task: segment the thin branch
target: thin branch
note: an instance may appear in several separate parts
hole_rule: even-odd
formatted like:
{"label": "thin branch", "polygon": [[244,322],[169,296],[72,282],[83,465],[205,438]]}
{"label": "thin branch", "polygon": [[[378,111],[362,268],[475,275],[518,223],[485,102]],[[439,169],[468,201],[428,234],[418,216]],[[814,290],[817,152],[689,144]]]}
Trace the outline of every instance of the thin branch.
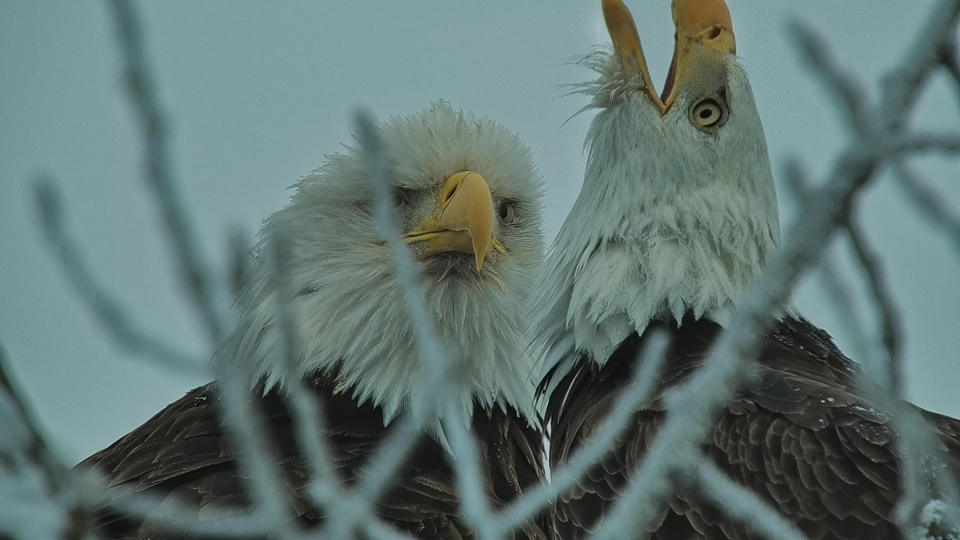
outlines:
{"label": "thin branch", "polygon": [[[247,491],[253,503],[253,513],[275,534],[288,539],[295,537],[294,517],[283,495],[284,483],[258,413],[251,402],[249,382],[251,377],[242,358],[215,358],[214,365],[217,372],[222,406],[219,411],[237,450],[240,466],[251,476]],[[288,364],[296,349],[292,336],[285,333],[292,330],[287,309],[284,281],[285,261],[279,260],[286,255],[281,244],[264,255],[270,257],[272,278],[279,287],[276,306],[283,339],[276,365],[287,375]],[[239,233],[231,236],[233,289],[236,294],[244,287],[247,273],[245,252]],[[298,440],[305,448],[311,466],[321,464],[312,462],[312,443],[320,440],[319,435],[311,441],[304,436],[309,428],[301,429],[308,420],[301,417],[302,411],[294,404],[292,411]],[[294,386],[299,383],[299,377],[289,377]],[[270,238],[282,244],[282,238]]]}
{"label": "thin branch", "polygon": [[127,492],[114,488],[99,502],[104,509],[137,519],[143,520],[144,525],[164,531],[193,537],[233,539],[248,539],[252,537],[264,537],[275,533],[274,524],[257,511],[225,514],[221,517],[213,516],[206,516],[202,519],[198,518],[197,508],[189,506],[177,500],[163,499],[144,492]]}
{"label": "thin branch", "polygon": [[830,94],[836,98],[840,107],[851,127],[855,132],[863,135],[873,133],[874,128],[871,124],[871,118],[868,112],[868,106],[865,101],[862,86],[852,75],[837,66],[823,39],[817,35],[813,30],[799,23],[795,22],[790,25],[789,29],[799,49],[823,84],[830,90]]}
{"label": "thin branch", "polygon": [[898,184],[910,198],[913,203],[921,210],[921,215],[947,236],[960,256],[960,218],[947,205],[942,197],[932,188],[924,182],[904,163],[897,163],[893,168]]}
{"label": "thin branch", "polygon": [[[899,502],[896,515],[902,530],[907,532],[920,523],[922,510],[935,494],[929,491],[928,480],[932,477],[939,488],[937,493],[947,501],[944,511],[948,519],[956,520],[957,490],[938,453],[938,442],[926,422],[899,397],[894,381],[898,374],[895,353],[884,339],[887,350],[886,363],[877,359],[857,315],[850,290],[830,260],[823,260],[820,269],[820,275],[830,293],[829,297],[846,331],[858,348],[861,362],[870,367],[873,379],[881,383],[878,388],[860,372],[858,385],[867,395],[868,399],[890,415],[893,427],[898,431],[897,443],[902,469],[903,493]],[[858,254],[879,308],[890,311],[880,313],[885,325],[892,324],[899,335],[899,314],[892,302],[880,307],[884,301],[879,297],[887,292],[880,277],[869,273],[879,270],[874,256],[861,244],[862,255]],[[787,169],[788,183],[803,207],[809,204],[809,191],[800,166],[794,164]],[[854,244],[856,235],[848,223],[848,231]]]}
{"label": "thin branch", "polygon": [[931,74],[942,62],[941,53],[945,44],[955,43],[955,34],[960,14],[960,0],[941,0],[934,8],[927,22],[917,36],[916,40],[908,50],[899,64],[884,77],[882,96],[877,110],[880,117],[886,120],[885,128],[890,131],[895,131],[900,129],[916,98]]}
{"label": "thin branch", "polygon": [[374,509],[376,504],[389,488],[393,486],[406,460],[422,437],[418,423],[413,420],[410,414],[404,414],[392,422],[388,436],[379,444],[377,454],[371,458],[371,467],[359,484],[341,503],[330,508],[332,514],[321,530],[319,536],[323,538],[350,538],[358,528],[365,525],[375,513]]}
{"label": "thin branch", "polygon": [[948,43],[944,43],[940,51],[940,59],[941,63],[948,73],[955,86],[958,98],[960,98],[960,49],[958,51],[957,40]]}
{"label": "thin branch", "polygon": [[[358,140],[373,190],[374,215],[375,229],[390,247],[396,269],[396,277],[403,291],[408,311],[412,319],[416,342],[426,365],[427,383],[432,388],[444,389],[450,380],[451,362],[447,362],[431,316],[425,302],[416,265],[409,250],[400,237],[392,196],[389,167],[384,152],[383,143],[375,123],[367,113],[357,113]],[[325,525],[320,534],[333,538],[348,537],[371,515],[375,504],[393,483],[403,465],[422,435],[421,429],[440,416],[446,397],[442,391],[427,394],[423,402],[413,404],[412,414],[406,414],[394,421],[387,439],[380,444],[378,454],[372,459],[373,467],[350,497],[336,507],[336,513]]]}
{"label": "thin branch", "polygon": [[477,443],[468,426],[464,425],[463,416],[459,411],[459,405],[455,399],[448,399],[444,417],[442,421],[443,430],[453,455],[452,462],[456,476],[461,502],[461,509],[466,519],[474,529],[481,540],[500,540],[504,536],[496,526],[488,497],[485,489]]}
{"label": "thin branch", "polygon": [[[855,350],[852,356],[867,367],[873,380],[885,388],[890,388],[899,396],[900,381],[899,372],[899,352],[900,318],[882,276],[879,259],[866,244],[865,240],[853,222],[853,208],[844,223],[850,238],[853,250],[870,285],[881,321],[882,342],[886,349],[887,357],[883,363],[876,358],[867,335],[858,324],[859,316],[854,308],[855,302],[848,288],[843,285],[840,272],[829,258],[821,261],[818,274],[830,298],[839,305],[849,306],[840,317],[845,332],[852,340]],[[786,183],[803,210],[810,204],[811,191],[804,171],[798,162],[791,160],[785,168]]]}
{"label": "thin branch", "polygon": [[690,485],[703,496],[723,511],[727,516],[740,523],[750,532],[772,540],[805,540],[805,536],[791,523],[785,519],[772,507],[753,492],[732,480],[724,473],[707,457],[701,455]]}
{"label": "thin branch", "polygon": [[84,503],[84,494],[64,463],[50,448],[43,435],[42,430],[24,393],[12,374],[2,345],[0,345],[0,537],[19,538],[52,538],[79,525],[73,519]]}
{"label": "thin branch", "polygon": [[410,536],[399,532],[379,521],[374,520],[367,524],[364,529],[372,540],[415,540]]}
{"label": "thin branch", "polygon": [[901,318],[886,280],[880,258],[868,244],[860,227],[855,222],[851,215],[846,224],[850,244],[863,274],[868,282],[881,323],[881,342],[886,353],[886,365],[884,387],[889,389],[894,398],[903,399],[904,395],[902,369],[901,332]]}
{"label": "thin branch", "polygon": [[665,333],[659,332],[652,334],[634,365],[639,366],[634,372],[628,385],[611,408],[612,412],[598,432],[561,468],[553,472],[551,482],[538,485],[527,492],[517,501],[502,512],[499,525],[503,532],[514,529],[539,512],[561,494],[576,486],[580,477],[596,464],[613,448],[615,443],[633,423],[637,409],[648,400],[658,383],[666,357],[669,341]]}
{"label": "thin branch", "polygon": [[92,311],[94,317],[120,347],[135,355],[147,358],[174,371],[207,374],[209,370],[207,364],[175,349],[159,339],[149,335],[134,324],[126,308],[110,295],[94,277],[74,240],[70,237],[64,222],[61,194],[55,182],[48,178],[37,178],[34,187],[42,228],[48,243],[56,256],[68,280],[80,298]]}
{"label": "thin branch", "polygon": [[268,252],[264,254],[270,258],[271,268],[271,277],[275,294],[275,307],[281,340],[281,348],[277,364],[291,408],[297,439],[311,470],[308,494],[315,504],[325,506],[343,497],[339,479],[334,470],[329,442],[326,437],[328,430],[321,402],[312,396],[296,369],[297,359],[301,353],[296,336],[294,316],[290,306],[294,299],[289,286],[290,272],[290,245],[282,229],[274,231],[271,235]]}
{"label": "thin branch", "polygon": [[236,362],[229,366],[216,362],[219,394],[222,399],[220,413],[234,444],[241,468],[249,474],[248,493],[253,502],[254,512],[269,526],[275,535],[281,538],[291,538],[295,536],[294,516],[284,496],[284,483],[266,435],[263,431],[262,422],[250,399],[249,376],[240,369],[242,362]]}
{"label": "thin branch", "polygon": [[[948,518],[956,524],[958,506],[957,489],[939,454],[939,442],[926,422],[912,407],[892,393],[892,387],[877,386],[862,373],[858,377],[857,385],[866,395],[868,402],[885,412],[891,418],[891,425],[897,432],[896,444],[900,458],[903,492],[897,506],[896,518],[903,532],[911,531],[920,521],[922,510],[931,499],[941,496],[946,504],[945,510]],[[862,343],[868,341],[855,311],[849,288],[835,271],[821,272],[831,290],[830,299],[841,320],[845,322],[846,329],[855,342]],[[879,362],[869,348],[864,352],[867,365],[878,366]],[[833,267],[825,262],[820,270]],[[931,484],[939,488],[932,492]]]}
{"label": "thin branch", "polygon": [[166,117],[160,105],[145,48],[139,16],[131,0],[109,0],[124,65],[124,73],[130,97],[139,120],[144,143],[146,179],[161,213],[175,256],[182,286],[191,300],[207,332],[210,343],[215,347],[219,345],[224,335],[224,317],[217,308],[214,291],[197,242],[197,235],[181,200],[172,171],[170,155],[170,140]]}

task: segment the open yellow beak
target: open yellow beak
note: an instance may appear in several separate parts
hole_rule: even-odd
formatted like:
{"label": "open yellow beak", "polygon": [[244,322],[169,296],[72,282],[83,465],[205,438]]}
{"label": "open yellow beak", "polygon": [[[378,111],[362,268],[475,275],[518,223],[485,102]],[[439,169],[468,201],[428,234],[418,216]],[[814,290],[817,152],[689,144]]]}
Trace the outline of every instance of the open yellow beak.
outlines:
{"label": "open yellow beak", "polygon": [[710,51],[722,54],[735,54],[736,47],[730,14],[724,0],[673,0],[673,17],[676,30],[676,39],[674,55],[662,95],[657,94],[651,79],[634,20],[622,0],[601,0],[606,24],[628,79],[639,77],[639,83],[662,113],[669,109],[676,97],[678,86],[700,67],[700,62],[717,61],[718,55],[704,54]]}
{"label": "open yellow beak", "polygon": [[441,191],[437,213],[403,236],[406,243],[414,245],[415,254],[421,259],[445,252],[456,251],[474,254],[478,273],[481,269],[484,261],[495,249],[503,253],[507,252],[494,236],[496,218],[492,196],[487,182],[480,174],[470,171],[465,171],[453,175],[446,180]]}

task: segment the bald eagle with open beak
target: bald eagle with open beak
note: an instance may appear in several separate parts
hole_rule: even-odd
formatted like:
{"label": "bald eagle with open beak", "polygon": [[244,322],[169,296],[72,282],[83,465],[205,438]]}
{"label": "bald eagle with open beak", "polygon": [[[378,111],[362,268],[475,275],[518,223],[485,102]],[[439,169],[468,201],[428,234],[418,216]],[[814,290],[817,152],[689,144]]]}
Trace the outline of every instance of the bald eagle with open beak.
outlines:
{"label": "bald eagle with open beak", "polygon": [[[526,302],[543,255],[541,224],[542,180],[520,138],[496,123],[437,103],[426,111],[386,121],[381,128],[402,235],[419,261],[423,290],[441,340],[464,357],[454,382],[459,411],[478,438],[491,505],[497,509],[518,496],[523,488],[543,480],[539,431],[532,407],[535,373],[522,336]],[[314,528],[324,517],[324,509],[311,506],[306,496],[308,466],[298,446],[277,362],[282,349],[275,298],[278,293],[267,259],[278,232],[289,247],[290,310],[298,342],[297,373],[323,406],[335,468],[346,486],[363,479],[371,458],[398,416],[423,394],[437,391],[423,383],[430,379],[418,348],[389,246],[375,231],[371,184],[359,149],[348,147],[298,183],[290,203],[265,221],[250,279],[237,300],[238,325],[215,354],[215,362],[243,362],[255,376],[251,398],[262,417],[294,511],[304,528]],[[193,390],[106,449],[80,464],[101,471],[117,491],[143,491],[196,508],[200,518],[250,507],[244,471],[221,420],[217,382]],[[441,433],[428,428],[391,490],[378,502],[378,512],[394,527],[422,539],[457,539],[474,536],[460,517],[459,500]],[[135,520],[115,515],[103,518],[103,530],[109,538],[164,537]],[[539,527],[531,522],[516,538],[545,538]]]}
{"label": "bald eagle with open beak", "polygon": [[[777,245],[779,236],[778,210],[764,133],[745,70],[737,59],[732,22],[724,0],[673,0],[676,47],[662,95],[654,90],[633,19],[621,0],[603,0],[603,13],[615,50],[590,57],[599,77],[586,88],[596,112],[587,136],[588,161],[582,189],[546,260],[532,300],[532,348],[539,353],[546,369],[540,385],[552,468],[567,463],[601,426],[636,368],[638,354],[654,329],[666,331],[672,340],[655,394],[637,411],[634,422],[606,457],[555,503],[555,526],[558,539],[584,538],[597,529],[636,469],[666,418],[664,396],[690,377],[704,362],[711,347]],[[812,539],[900,538],[892,513],[902,490],[890,418],[867,403],[853,380],[859,368],[836,348],[829,336],[786,308],[757,359],[759,378],[730,403],[701,450],[736,482],[755,492]],[[683,488],[665,502],[651,531],[632,531],[630,537],[679,540],[751,538],[746,529]],[[949,453],[944,455],[951,468],[960,464],[956,420],[929,414]]]}

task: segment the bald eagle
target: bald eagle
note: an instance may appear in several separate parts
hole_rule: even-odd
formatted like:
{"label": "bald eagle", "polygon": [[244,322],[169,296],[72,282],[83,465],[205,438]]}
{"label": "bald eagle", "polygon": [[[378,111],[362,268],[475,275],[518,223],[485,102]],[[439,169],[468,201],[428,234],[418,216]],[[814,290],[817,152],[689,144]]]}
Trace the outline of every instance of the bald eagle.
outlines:
{"label": "bald eagle", "polygon": [[[516,498],[524,487],[543,481],[540,439],[532,406],[535,384],[531,357],[524,353],[522,318],[543,250],[541,226],[542,180],[520,138],[493,121],[456,110],[441,102],[422,112],[385,121],[381,130],[391,171],[399,224],[419,263],[425,297],[441,340],[465,356],[455,391],[463,414],[479,441],[489,496],[494,509]],[[251,397],[261,415],[288,490],[287,497],[303,528],[311,528],[324,518],[324,509],[311,506],[306,498],[307,464],[297,446],[283,378],[276,364],[281,342],[273,299],[278,292],[265,259],[278,230],[289,246],[290,309],[301,351],[295,370],[323,406],[336,469],[346,486],[363,478],[372,454],[395,423],[394,419],[423,393],[435,391],[422,383],[427,378],[388,245],[375,233],[371,186],[359,149],[347,146],[344,152],[327,156],[324,165],[299,181],[290,203],[265,221],[249,281],[237,300],[238,324],[215,354],[214,361],[243,362],[256,377]],[[195,507],[200,518],[251,507],[234,444],[221,423],[219,386],[215,382],[191,391],[139,427],[79,465],[101,471],[115,490],[146,492]],[[433,432],[425,433],[393,487],[378,503],[378,512],[397,529],[421,538],[456,539],[474,536],[460,517],[459,498],[444,448]],[[163,534],[127,517],[107,514],[101,524],[109,538],[157,537]],[[532,522],[515,538],[544,538],[538,526]]]}
{"label": "bald eagle", "polygon": [[[546,368],[539,389],[545,408],[545,428],[550,434],[549,462],[553,468],[566,463],[602,425],[637,367],[637,355],[654,330],[664,330],[673,338],[656,392],[638,411],[628,430],[604,459],[555,503],[555,525],[558,538],[583,538],[597,529],[636,469],[666,418],[664,397],[701,367],[711,347],[779,242],[778,209],[765,139],[747,75],[737,58],[732,22],[724,0],[673,0],[676,48],[662,95],[654,91],[633,19],[621,0],[603,0],[604,17],[614,44],[614,53],[596,53],[590,62],[600,76],[585,88],[597,112],[587,135],[588,160],[582,190],[551,248],[532,298],[532,341]],[[892,513],[902,489],[890,418],[870,405],[854,381],[859,367],[841,353],[828,335],[786,307],[757,359],[758,382],[736,394],[703,444],[702,452],[738,483],[755,492],[812,539],[900,538]],[[683,488],[663,504],[652,530],[636,532],[635,536],[677,540],[750,538],[745,528]],[[928,414],[945,445],[945,458],[954,471],[960,470],[959,422]]]}

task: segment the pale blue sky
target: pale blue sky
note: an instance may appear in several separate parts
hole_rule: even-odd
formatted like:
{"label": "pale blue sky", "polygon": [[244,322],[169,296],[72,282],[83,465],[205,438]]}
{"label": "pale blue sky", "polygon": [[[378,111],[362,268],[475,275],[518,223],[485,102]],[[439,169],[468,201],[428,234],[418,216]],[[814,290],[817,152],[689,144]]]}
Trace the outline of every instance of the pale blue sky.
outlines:
{"label": "pale blue sky", "polygon": [[[224,269],[226,232],[239,225],[252,236],[262,219],[286,203],[290,185],[350,139],[352,110],[362,104],[378,115],[408,114],[439,98],[492,117],[521,134],[532,150],[548,182],[546,229],[551,240],[576,196],[585,166],[581,148],[590,113],[565,121],[586,102],[583,96],[567,96],[564,86],[592,76],[571,62],[607,41],[598,1],[584,2],[192,2],[141,2],[152,62],[173,127],[175,170],[196,222],[208,260]],[[104,3],[89,1],[20,1],[0,2],[0,337],[39,413],[67,457],[77,460],[107,445],[202,381],[164,370],[121,353],[88,316],[43,245],[31,197],[31,176],[44,171],[59,179],[66,194],[70,222],[97,275],[129,306],[134,321],[199,356],[208,354],[191,311],[178,294],[157,215],[140,180],[141,147],[119,75],[119,59]],[[916,33],[931,1],[811,0],[799,3],[732,0],[731,5],[739,52],[750,74],[776,168],[790,155],[801,156],[813,172],[823,173],[848,138],[824,94],[804,70],[784,28],[793,15],[827,35],[840,61],[873,87],[883,70],[902,57],[905,43]],[[890,178],[884,178],[864,197],[860,216],[884,260],[906,320],[908,393],[919,405],[960,417],[960,261],[949,245],[906,205]],[[655,81],[663,81],[673,47],[668,0],[630,0]],[[939,77],[925,95],[913,125],[942,130],[960,127],[958,102],[946,77]],[[795,297],[801,310],[850,349],[816,281],[811,281]],[[921,169],[960,213],[960,168],[954,160],[923,161]],[[781,212],[785,223],[793,217],[788,208]]]}

